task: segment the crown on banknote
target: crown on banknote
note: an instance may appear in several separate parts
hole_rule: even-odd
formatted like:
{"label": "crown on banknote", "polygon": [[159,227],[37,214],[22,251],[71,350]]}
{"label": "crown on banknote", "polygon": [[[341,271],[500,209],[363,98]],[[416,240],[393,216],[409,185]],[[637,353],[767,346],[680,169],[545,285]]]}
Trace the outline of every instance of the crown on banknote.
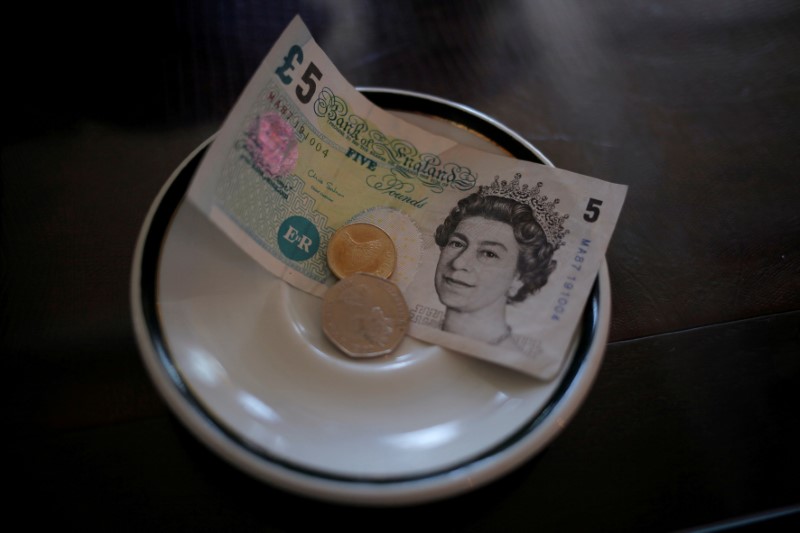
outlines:
{"label": "crown on banknote", "polygon": [[560,215],[554,210],[559,201],[558,197],[549,202],[547,196],[541,194],[542,182],[538,182],[534,187],[530,187],[527,183],[520,185],[521,173],[516,173],[512,181],[502,180],[497,175],[491,184],[480,186],[478,191],[481,196],[495,196],[510,199],[529,206],[532,210],[535,219],[544,231],[548,243],[557,249],[563,244],[565,235],[570,231],[564,228],[564,222],[570,215]]}

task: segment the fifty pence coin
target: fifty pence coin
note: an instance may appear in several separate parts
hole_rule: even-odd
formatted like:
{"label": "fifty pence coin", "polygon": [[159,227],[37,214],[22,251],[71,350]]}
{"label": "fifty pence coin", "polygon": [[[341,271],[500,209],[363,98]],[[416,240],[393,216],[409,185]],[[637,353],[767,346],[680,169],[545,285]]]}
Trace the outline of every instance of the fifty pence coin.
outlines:
{"label": "fifty pence coin", "polygon": [[409,324],[409,310],[401,292],[395,284],[375,275],[363,273],[355,273],[338,282],[327,291],[324,297],[322,309],[322,321],[324,333],[335,345],[348,355],[355,358],[365,358],[378,356],[390,353],[397,347],[407,333]]}
{"label": "fifty pence coin", "polygon": [[365,272],[384,278],[388,278],[394,270],[396,261],[396,252],[392,239],[378,226],[366,223],[354,223],[343,227],[336,231],[328,243],[327,252],[327,259],[329,268],[338,278],[343,279],[357,272]]}

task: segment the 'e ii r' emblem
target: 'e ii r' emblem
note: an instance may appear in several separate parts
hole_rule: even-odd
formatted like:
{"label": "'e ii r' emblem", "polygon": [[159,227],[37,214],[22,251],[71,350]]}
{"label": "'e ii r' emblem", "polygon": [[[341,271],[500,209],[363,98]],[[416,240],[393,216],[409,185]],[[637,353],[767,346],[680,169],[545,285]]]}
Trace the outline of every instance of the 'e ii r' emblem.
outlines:
{"label": "'e ii r' emblem", "polygon": [[320,236],[317,229],[312,222],[301,216],[291,216],[284,221],[280,227],[277,235],[279,248],[284,255],[290,259],[297,261],[303,261],[308,259],[316,253],[319,247]]}

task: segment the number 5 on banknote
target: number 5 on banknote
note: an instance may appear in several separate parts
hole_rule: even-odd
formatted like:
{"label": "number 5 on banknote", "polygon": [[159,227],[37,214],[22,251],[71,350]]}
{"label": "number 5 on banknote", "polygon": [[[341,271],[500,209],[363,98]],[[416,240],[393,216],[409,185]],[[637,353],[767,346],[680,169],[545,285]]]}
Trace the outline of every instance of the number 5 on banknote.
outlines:
{"label": "number 5 on banknote", "polygon": [[[314,63],[310,62],[307,68],[301,77],[301,81],[305,84],[305,88],[299,83],[296,88],[296,94],[299,101],[304,104],[309,102],[316,92],[317,82],[321,81],[322,73]],[[286,72],[294,70],[295,63],[300,66],[303,62],[303,52],[301,47],[297,45],[293,45],[284,59],[284,64],[280,67],[276,69],[276,73],[281,81],[286,85],[290,85],[294,79]]]}

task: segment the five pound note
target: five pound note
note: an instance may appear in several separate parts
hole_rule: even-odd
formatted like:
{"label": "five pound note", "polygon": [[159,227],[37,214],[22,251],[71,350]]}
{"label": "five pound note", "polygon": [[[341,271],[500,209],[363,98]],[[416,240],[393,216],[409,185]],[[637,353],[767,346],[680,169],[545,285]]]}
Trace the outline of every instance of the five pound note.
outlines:
{"label": "five pound note", "polygon": [[546,381],[555,377],[562,366],[619,215],[627,187],[559,169],[483,152],[413,126],[372,104],[343,78],[298,17],[294,19],[272,48],[239,99],[204,158],[190,186],[189,197],[228,236],[269,271],[297,288],[321,297],[337,280],[327,264],[327,247],[335,232],[348,224],[365,223],[381,228],[394,242],[395,263],[389,280],[401,290],[409,311],[408,335],[440,346],[512,368]]}

